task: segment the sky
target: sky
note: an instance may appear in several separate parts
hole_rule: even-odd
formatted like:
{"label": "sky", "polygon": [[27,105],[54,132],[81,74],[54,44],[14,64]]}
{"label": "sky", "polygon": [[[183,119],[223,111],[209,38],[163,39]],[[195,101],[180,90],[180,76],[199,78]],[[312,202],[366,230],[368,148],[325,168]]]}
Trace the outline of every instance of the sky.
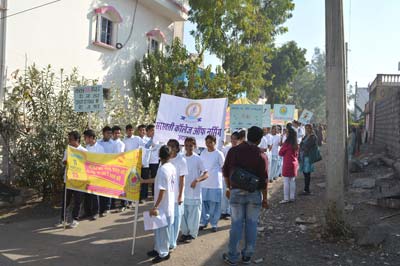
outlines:
{"label": "sky", "polygon": [[[374,80],[377,74],[399,74],[398,66],[400,61],[400,34],[398,30],[399,20],[400,0],[384,0],[380,1],[372,0],[343,0],[344,6],[344,19],[345,41],[348,42],[349,51],[348,56],[348,79],[351,85],[358,83],[358,87],[365,87]],[[295,6],[292,18],[287,21],[284,25],[288,27],[288,32],[279,36],[276,40],[277,47],[287,42],[293,40],[297,42],[299,46],[307,50],[306,59],[310,62],[315,46],[325,50],[325,0],[294,0]],[[194,41],[189,32],[196,27],[188,21],[185,25],[185,30],[184,41],[189,51],[195,52],[194,45]],[[214,55],[205,54],[205,65],[211,64],[215,66],[221,63]]]}

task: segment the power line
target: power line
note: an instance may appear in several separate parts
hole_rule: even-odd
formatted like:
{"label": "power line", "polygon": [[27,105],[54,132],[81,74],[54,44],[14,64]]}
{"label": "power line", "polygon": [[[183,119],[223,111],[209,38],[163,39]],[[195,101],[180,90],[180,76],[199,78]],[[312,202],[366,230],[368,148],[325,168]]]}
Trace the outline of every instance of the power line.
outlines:
{"label": "power line", "polygon": [[43,7],[49,5],[62,1],[63,0],[54,0],[56,1],[49,2],[41,5],[35,6],[31,8],[24,10],[20,11],[16,13],[11,14],[4,17],[1,17],[0,19],[3,19],[18,15],[29,11]]}

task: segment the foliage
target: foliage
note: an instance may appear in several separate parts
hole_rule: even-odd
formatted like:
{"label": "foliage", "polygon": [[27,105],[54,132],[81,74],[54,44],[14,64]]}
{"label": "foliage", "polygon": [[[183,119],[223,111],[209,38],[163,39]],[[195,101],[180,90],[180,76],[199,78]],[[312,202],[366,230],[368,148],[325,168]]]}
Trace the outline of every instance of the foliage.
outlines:
{"label": "foliage", "polygon": [[223,71],[226,75],[225,79],[230,90],[235,94],[246,91],[249,98],[254,100],[259,97],[261,89],[267,85],[271,85],[271,80],[267,80],[264,76],[271,66],[268,60],[271,55],[271,49],[275,36],[288,30],[281,25],[291,16],[291,11],[295,8],[291,0],[230,0],[202,1],[190,0],[189,3],[191,7],[189,20],[197,25],[197,30],[192,32],[197,42],[197,49],[199,54],[202,55],[206,49],[222,60],[222,65]]}
{"label": "foliage", "polygon": [[[64,168],[61,163],[65,148],[67,144],[66,137],[69,131],[76,130],[81,133],[88,127],[88,113],[77,113],[73,111],[72,90],[75,86],[88,85],[88,81],[80,77],[76,69],[69,75],[65,75],[63,71],[56,74],[50,66],[44,69],[39,69],[34,65],[27,69],[25,75],[17,77],[11,90],[7,95],[1,115],[0,128],[0,133],[6,145],[18,179],[19,185],[35,188],[42,193],[44,200],[48,199],[57,192],[61,190],[64,172]],[[151,123],[155,121],[156,111],[154,103],[150,102],[148,110],[144,110],[140,100],[136,100],[131,97],[121,95],[120,89],[112,88],[110,100],[105,101],[105,109],[103,113],[91,114],[92,128],[99,132],[105,124],[124,126],[129,123],[136,125],[140,123]]]}
{"label": "foliage", "polygon": [[272,104],[277,103],[285,103],[293,92],[293,88],[291,84],[300,70],[302,70],[307,64],[305,57],[306,50],[298,47],[296,42],[291,41],[278,48],[274,48],[272,52],[271,69],[266,73],[265,78],[267,80],[272,80],[271,84],[265,87],[265,92],[268,103]]}
{"label": "foliage", "polygon": [[200,57],[191,55],[181,43],[179,39],[175,39],[171,46],[166,46],[166,53],[157,52],[145,55],[141,61],[136,61],[134,75],[132,79],[132,93],[134,97],[141,100],[145,109],[148,110],[152,103],[157,110],[159,100],[162,93],[195,99],[202,98],[212,98],[227,97],[233,101],[236,95],[233,90],[230,90],[227,85],[226,76],[221,67],[217,68],[214,74],[211,70],[211,65],[204,68],[199,68],[202,59]]}
{"label": "foliage", "polygon": [[295,104],[297,108],[301,110],[306,109],[312,111],[314,114],[313,120],[322,123],[326,123],[326,104],[325,81],[325,53],[321,52],[319,48],[315,48],[313,57],[310,65],[301,70],[292,83],[293,89],[293,99]]}
{"label": "foliage", "polygon": [[110,92],[110,99],[104,102],[105,107],[103,112],[94,114],[91,125],[96,131],[100,133],[102,128],[106,125],[110,125],[112,126],[117,125],[123,128],[127,125],[131,124],[135,127],[141,124],[147,124],[154,123],[157,114],[155,105],[153,101],[150,101],[147,111],[143,106],[142,102],[140,98],[135,99],[127,95],[123,95],[120,89],[116,88],[112,88]]}
{"label": "foliage", "polygon": [[68,131],[75,130],[81,131],[86,127],[87,115],[73,112],[73,103],[70,96],[71,88],[82,83],[75,69],[70,75],[65,75],[62,70],[58,75],[49,67],[40,70],[34,65],[27,69],[25,75],[16,77],[14,86],[7,95],[1,112],[0,131],[9,153],[12,162],[16,167],[15,171],[19,179],[20,185],[31,187],[36,189],[42,193],[45,199],[55,191],[60,190],[63,178],[63,167],[61,163],[66,144],[66,136]]}

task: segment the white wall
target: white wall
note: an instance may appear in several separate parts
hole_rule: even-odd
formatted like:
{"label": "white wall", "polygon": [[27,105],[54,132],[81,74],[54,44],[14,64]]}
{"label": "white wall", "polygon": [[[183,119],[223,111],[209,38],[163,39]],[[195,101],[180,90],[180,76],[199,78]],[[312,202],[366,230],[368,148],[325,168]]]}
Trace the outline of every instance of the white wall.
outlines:
{"label": "white wall", "polygon": [[[112,83],[119,87],[129,87],[129,82],[133,73],[133,67],[135,59],[141,59],[147,51],[147,40],[146,33],[154,28],[160,28],[166,35],[168,44],[174,36],[173,27],[168,28],[172,21],[143,6],[139,2],[132,37],[125,47],[120,50],[111,50],[93,45],[92,31],[96,31],[93,23],[94,9],[101,6],[108,5],[114,6],[122,16],[123,22],[119,25],[118,42],[125,43],[131,27],[135,4],[135,0],[66,0],[47,6],[8,18],[7,27],[6,63],[8,76],[17,69],[24,70],[26,54],[28,66],[34,63],[42,68],[50,64],[56,69],[63,68],[68,74],[74,67],[78,67],[80,74],[90,79],[97,79],[106,87],[111,87]],[[8,15],[48,2],[47,0],[29,0],[17,1],[9,1]],[[7,85],[11,85],[9,78]]]}

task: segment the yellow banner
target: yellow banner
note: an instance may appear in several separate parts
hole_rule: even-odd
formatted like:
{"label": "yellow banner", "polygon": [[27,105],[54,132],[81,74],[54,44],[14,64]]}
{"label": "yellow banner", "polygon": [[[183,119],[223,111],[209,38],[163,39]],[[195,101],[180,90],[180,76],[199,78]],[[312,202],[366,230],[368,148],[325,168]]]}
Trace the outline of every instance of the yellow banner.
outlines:
{"label": "yellow banner", "polygon": [[115,154],[100,154],[87,152],[68,147],[67,154],[67,171],[66,188],[108,197],[133,201],[139,201],[140,187],[139,179],[141,172],[142,157],[141,150],[135,150],[123,153]]}

